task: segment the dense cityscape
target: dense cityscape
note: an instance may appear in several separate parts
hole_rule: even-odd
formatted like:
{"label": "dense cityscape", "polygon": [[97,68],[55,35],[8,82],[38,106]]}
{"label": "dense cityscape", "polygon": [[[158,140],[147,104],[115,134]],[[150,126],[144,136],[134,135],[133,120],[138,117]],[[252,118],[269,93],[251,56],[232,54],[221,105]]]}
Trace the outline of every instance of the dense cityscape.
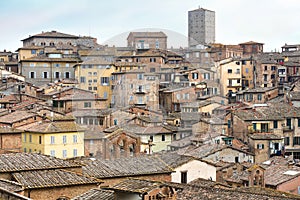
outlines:
{"label": "dense cityscape", "polygon": [[15,51],[4,50],[0,52],[0,174],[0,200],[15,200],[45,199],[53,200],[155,200],[226,199],[234,200],[247,199],[251,200],[264,199],[277,200],[300,199],[300,44],[282,44],[279,51],[265,52],[263,41],[247,41],[237,44],[216,43],[216,11],[200,8],[188,11],[188,34],[186,47],[170,47],[167,34],[163,31],[132,31],[127,35],[127,46],[97,44],[97,38],[90,36],[79,36],[75,33],[64,33],[59,30],[42,30],[38,34],[28,33],[28,38],[21,38],[22,45]]}

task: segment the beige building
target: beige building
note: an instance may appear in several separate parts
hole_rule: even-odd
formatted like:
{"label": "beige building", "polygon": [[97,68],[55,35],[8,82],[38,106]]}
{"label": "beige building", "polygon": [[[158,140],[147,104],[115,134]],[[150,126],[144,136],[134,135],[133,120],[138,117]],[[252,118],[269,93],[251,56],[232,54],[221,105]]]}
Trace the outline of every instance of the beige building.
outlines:
{"label": "beige building", "polygon": [[130,32],[127,38],[127,46],[129,47],[133,47],[137,49],[151,49],[149,48],[156,49],[167,49],[167,35],[161,31],[159,32]]}
{"label": "beige building", "polygon": [[110,107],[111,98],[112,94],[112,74],[115,70],[115,66],[110,62],[104,61],[102,59],[98,59],[94,58],[83,62],[83,63],[79,64],[74,67],[75,71],[75,78],[78,82],[79,84],[79,88],[93,92],[98,95],[98,97],[105,99],[106,99],[106,107]]}
{"label": "beige building", "polygon": [[242,65],[241,61],[232,59],[231,59],[227,62],[221,63],[220,66],[220,74],[221,80],[220,78],[221,91],[221,95],[225,96],[227,95],[231,96],[236,94],[235,93],[242,89]]}
{"label": "beige building", "polygon": [[140,107],[144,107],[153,110],[158,110],[159,97],[158,96],[159,83],[158,76],[153,73],[147,73],[142,69],[133,70],[120,72],[115,72],[111,75],[113,75],[113,91],[111,103],[112,107],[125,107],[131,105],[135,105]]}

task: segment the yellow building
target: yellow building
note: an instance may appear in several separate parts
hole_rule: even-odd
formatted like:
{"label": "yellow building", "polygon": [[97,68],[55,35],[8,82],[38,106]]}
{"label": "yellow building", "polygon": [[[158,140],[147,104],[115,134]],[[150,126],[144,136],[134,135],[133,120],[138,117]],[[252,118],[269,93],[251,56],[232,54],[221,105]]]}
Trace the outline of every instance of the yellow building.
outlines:
{"label": "yellow building", "polygon": [[84,156],[84,130],[75,123],[74,118],[68,117],[69,118],[63,117],[65,118],[57,118],[50,120],[49,119],[38,123],[34,123],[20,127],[24,131],[22,134],[22,148],[24,152],[36,152],[41,153],[47,155],[54,156],[58,158],[70,158],[75,157]]}
{"label": "yellow building", "polygon": [[81,89],[92,91],[96,94],[101,98],[107,99],[106,103],[106,107],[109,107],[111,100],[112,90],[111,85],[111,75],[114,71],[115,70],[114,65],[110,62],[105,61],[101,59],[94,58],[83,62],[82,63],[75,66],[75,79],[78,80],[80,90]]}
{"label": "yellow building", "polygon": [[241,90],[242,88],[242,62],[238,60],[231,59],[231,60],[221,63],[220,68],[220,74],[221,80],[220,78],[221,91],[221,95],[225,96],[227,95],[231,96],[235,95],[236,92]]}

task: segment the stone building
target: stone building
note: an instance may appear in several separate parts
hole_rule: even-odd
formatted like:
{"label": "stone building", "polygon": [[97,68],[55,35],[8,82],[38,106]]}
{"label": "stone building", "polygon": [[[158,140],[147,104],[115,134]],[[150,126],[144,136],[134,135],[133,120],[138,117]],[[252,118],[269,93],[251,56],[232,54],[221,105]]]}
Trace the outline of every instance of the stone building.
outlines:
{"label": "stone building", "polygon": [[167,35],[161,31],[159,32],[130,32],[127,38],[127,46],[129,47],[133,47],[137,49],[162,49],[166,50],[167,48]]}
{"label": "stone building", "polygon": [[215,42],[215,12],[213,11],[202,8],[199,8],[188,12],[188,33],[189,47],[194,46],[200,45],[204,45]]}

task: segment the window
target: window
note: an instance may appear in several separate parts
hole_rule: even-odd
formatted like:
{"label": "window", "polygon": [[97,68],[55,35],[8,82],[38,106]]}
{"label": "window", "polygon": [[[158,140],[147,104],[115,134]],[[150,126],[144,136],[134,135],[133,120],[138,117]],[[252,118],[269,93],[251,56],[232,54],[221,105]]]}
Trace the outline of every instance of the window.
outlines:
{"label": "window", "polygon": [[231,120],[228,120],[227,123],[228,128],[231,128]]}
{"label": "window", "polygon": [[91,85],[89,88],[88,86],[88,90],[92,90],[92,89]]}
{"label": "window", "polygon": [[77,135],[73,135],[73,143],[77,143]]}
{"label": "window", "polygon": [[43,72],[42,77],[45,79],[49,78],[48,77],[48,72]]}
{"label": "window", "polygon": [[261,126],[261,132],[268,132],[269,131],[268,126],[268,124],[266,123],[262,123]]}
{"label": "window", "polygon": [[294,137],[293,140],[293,145],[300,145],[300,137]]}
{"label": "window", "polygon": [[265,71],[269,69],[268,68],[266,65],[264,68]]}
{"label": "window", "polygon": [[240,69],[236,69],[236,74],[240,74]]}
{"label": "window", "polygon": [[249,73],[249,68],[245,68],[245,72],[248,73]]}
{"label": "window", "polygon": [[36,50],[31,50],[31,54],[36,54]]}
{"label": "window", "polygon": [[53,65],[56,67],[60,67],[60,64],[57,63]]}
{"label": "window", "polygon": [[262,99],[262,94],[258,94],[257,96],[257,100],[261,101]]}
{"label": "window", "polygon": [[273,73],[271,76],[271,79],[275,79],[275,75]]}
{"label": "window", "polygon": [[63,144],[66,144],[67,142],[67,136],[65,135],[63,135]]}
{"label": "window", "polygon": [[284,140],[284,145],[289,145],[290,143],[290,138],[289,137],[285,137]]}
{"label": "window", "polygon": [[156,62],[156,58],[150,58],[150,62]]}
{"label": "window", "polygon": [[264,144],[257,144],[257,149],[264,149]]}
{"label": "window", "polygon": [[108,98],[108,93],[106,92],[103,93],[103,98]]}
{"label": "window", "polygon": [[178,100],[180,100],[180,96],[182,96],[180,94],[176,94],[177,101]]}
{"label": "window", "polygon": [[28,152],[27,151],[26,147],[25,149],[24,147],[24,153]]}
{"label": "window", "polygon": [[267,76],[268,75],[264,74],[264,81],[267,81]]}
{"label": "window", "polygon": [[264,84],[264,87],[267,87],[267,84]]}
{"label": "window", "polygon": [[273,128],[276,129],[278,128],[278,122],[279,121],[275,120],[273,122]]}
{"label": "window", "polygon": [[66,62],[65,67],[69,67],[69,63],[67,63]]}
{"label": "window", "polygon": [[156,71],[155,68],[150,68],[150,72],[155,72]]}
{"label": "window", "polygon": [[114,125],[118,125],[118,120],[116,119],[114,119]]}
{"label": "window", "polygon": [[69,79],[70,77],[70,72],[65,72],[65,78]]}
{"label": "window", "polygon": [[192,79],[198,79],[198,73],[192,73]]}
{"label": "window", "polygon": [[88,76],[92,76],[92,72],[88,72]]}
{"label": "window", "polygon": [[256,131],[257,129],[257,124],[255,123],[253,123],[253,130]]}
{"label": "window", "polygon": [[286,120],[286,124],[289,128],[290,130],[291,128],[291,118],[287,118]]}
{"label": "window", "polygon": [[228,73],[232,73],[232,69],[228,69]]}
{"label": "window", "polygon": [[42,144],[42,136],[39,136],[39,144]]}
{"label": "window", "polygon": [[97,87],[93,87],[93,90],[96,91],[97,89]]}
{"label": "window", "polygon": [[160,48],[159,47],[159,41],[156,41],[155,44],[156,49]]}
{"label": "window", "polygon": [[143,74],[137,74],[137,79],[139,80],[143,80]]}
{"label": "window", "polygon": [[91,102],[84,102],[84,108],[90,108],[91,106]]}
{"label": "window", "polygon": [[166,135],[162,134],[162,141],[165,141],[165,136]]}
{"label": "window", "polygon": [[29,71],[29,78],[33,79],[36,78],[35,72],[31,71],[30,73]]}
{"label": "window", "polygon": [[55,136],[51,136],[50,139],[50,144],[55,144]]}
{"label": "window", "polygon": [[101,77],[101,85],[108,86],[109,84],[109,77]]}
{"label": "window", "polygon": [[97,76],[97,72],[93,72],[93,75],[96,76]]}
{"label": "window", "polygon": [[55,157],[55,150],[50,150],[50,156]]}
{"label": "window", "polygon": [[240,79],[237,79],[237,83],[240,83]]}
{"label": "window", "polygon": [[60,72],[54,72],[54,78],[59,79],[60,77]]}
{"label": "window", "polygon": [[204,73],[203,75],[205,80],[209,80],[210,78],[210,74],[208,73]]}
{"label": "window", "polygon": [[62,157],[65,158],[67,157],[67,150],[63,150],[62,153]]}
{"label": "window", "polygon": [[276,66],[271,66],[271,70],[274,71],[276,70]]}
{"label": "window", "polygon": [[181,183],[187,183],[187,171],[182,171],[181,174]]}
{"label": "window", "polygon": [[77,155],[77,149],[73,149],[73,157],[77,157],[78,153]]}
{"label": "window", "polygon": [[80,77],[80,81],[81,83],[85,83],[86,82],[86,78],[84,77]]}
{"label": "window", "polygon": [[26,142],[27,138],[26,139],[26,134],[24,132],[24,142]]}
{"label": "window", "polygon": [[300,127],[300,118],[297,118],[298,123],[298,127]]}

